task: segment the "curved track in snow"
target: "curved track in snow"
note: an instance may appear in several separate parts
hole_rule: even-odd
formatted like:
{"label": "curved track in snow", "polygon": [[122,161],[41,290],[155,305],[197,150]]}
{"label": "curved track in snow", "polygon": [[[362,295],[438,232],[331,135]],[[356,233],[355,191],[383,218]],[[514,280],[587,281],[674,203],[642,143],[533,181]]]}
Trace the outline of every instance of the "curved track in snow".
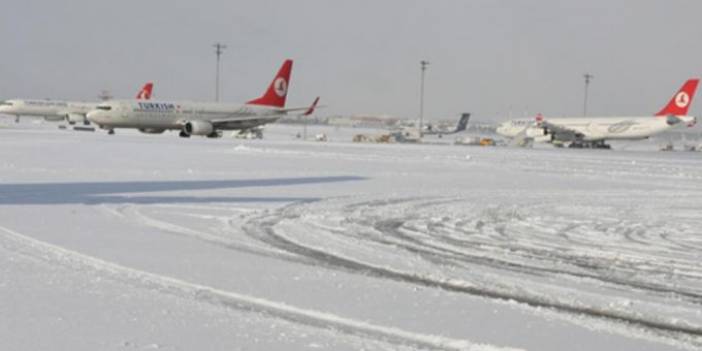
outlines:
{"label": "curved track in snow", "polygon": [[[218,227],[212,230],[192,229],[189,220],[199,211],[172,205],[143,208],[128,206],[120,210],[121,214],[151,227],[179,235],[184,235],[229,249],[305,264],[320,265],[350,272],[492,299],[517,302],[527,306],[563,313],[577,323],[583,318],[603,322],[614,322],[636,333],[684,343],[693,347],[702,346],[702,270],[697,249],[702,243],[695,230],[702,225],[696,217],[669,208],[676,221],[655,222],[667,207],[666,202],[643,210],[614,203],[603,206],[565,206],[524,197],[522,204],[486,207],[469,197],[449,197],[378,199],[373,196],[358,196],[291,204],[275,210],[224,213],[214,217],[205,209],[209,220],[216,220]],[[657,213],[651,221],[645,216],[650,210]]]}
{"label": "curved track in snow", "polygon": [[469,350],[480,351],[503,350],[516,350],[474,343],[464,340],[452,339],[447,337],[414,333],[391,327],[376,325],[367,322],[354,320],[323,312],[299,308],[278,302],[219,289],[174,278],[134,269],[86,255],[35,239],[4,227],[0,227],[0,244],[13,251],[40,258],[49,262],[68,266],[76,270],[89,271],[137,286],[198,301],[246,311],[261,313],[292,322],[320,328],[338,330],[347,334],[373,338],[384,341],[421,348],[452,350]]}
{"label": "curved track in snow", "polygon": [[553,204],[516,207],[500,207],[478,210],[470,198],[414,198],[385,200],[339,199],[308,204],[296,204],[248,220],[244,227],[247,234],[272,247],[307,258],[334,268],[431,287],[495,299],[516,301],[531,306],[621,323],[666,338],[682,339],[694,345],[702,345],[702,320],[698,312],[702,303],[702,273],[696,248],[700,242],[694,233],[697,223],[678,221],[673,227],[645,221],[619,221],[615,208],[565,208],[547,213],[544,208],[554,208]]}

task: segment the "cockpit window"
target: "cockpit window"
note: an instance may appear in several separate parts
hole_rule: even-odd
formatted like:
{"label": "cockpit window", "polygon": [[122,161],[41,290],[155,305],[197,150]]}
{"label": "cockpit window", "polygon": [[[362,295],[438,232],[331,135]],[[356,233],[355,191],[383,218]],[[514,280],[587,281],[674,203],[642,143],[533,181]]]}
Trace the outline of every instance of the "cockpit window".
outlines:
{"label": "cockpit window", "polygon": [[113,108],[111,106],[107,105],[101,105],[97,106],[97,109],[102,110],[109,111]]}
{"label": "cockpit window", "polygon": [[5,106],[13,106],[13,103],[9,101],[2,101],[0,104],[0,105]]}

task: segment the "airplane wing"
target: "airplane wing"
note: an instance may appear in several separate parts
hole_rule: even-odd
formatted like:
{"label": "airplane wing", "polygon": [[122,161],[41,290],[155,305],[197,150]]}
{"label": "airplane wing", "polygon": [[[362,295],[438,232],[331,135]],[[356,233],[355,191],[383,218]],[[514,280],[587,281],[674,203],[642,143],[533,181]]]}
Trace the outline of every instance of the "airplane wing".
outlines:
{"label": "airplane wing", "polygon": [[254,115],[250,116],[241,116],[212,120],[208,121],[214,126],[220,128],[226,127],[228,129],[247,129],[259,126],[265,124],[274,122],[281,118],[284,115],[275,115],[259,116]]}
{"label": "airplane wing", "polygon": [[325,107],[323,106],[318,106],[318,104],[320,97],[316,97],[316,98],[310,106],[306,107],[300,107],[279,109],[277,110],[286,113],[291,112],[303,111],[305,112],[300,115],[303,116],[307,116],[312,114],[316,108]]}
{"label": "airplane wing", "polygon": [[216,119],[208,122],[212,123],[215,127],[220,127],[225,126],[229,128],[242,129],[246,129],[255,127],[261,125],[274,122],[284,116],[288,112],[305,111],[298,116],[307,116],[312,114],[317,107],[319,100],[318,96],[311,105],[307,107],[300,107],[284,109],[285,108],[273,110],[279,114],[272,115],[262,115],[240,116],[234,116],[227,118]]}

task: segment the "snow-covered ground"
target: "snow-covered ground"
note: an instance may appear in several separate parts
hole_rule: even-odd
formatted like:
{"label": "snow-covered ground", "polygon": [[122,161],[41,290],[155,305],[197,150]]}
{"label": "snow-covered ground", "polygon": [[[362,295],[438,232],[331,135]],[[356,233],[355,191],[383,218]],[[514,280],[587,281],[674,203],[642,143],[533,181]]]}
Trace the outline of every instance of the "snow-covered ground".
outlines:
{"label": "snow-covered ground", "polygon": [[448,145],[453,138],[435,139],[431,145],[352,144],[348,141],[360,130],[311,126],[307,134],[328,133],[331,143],[296,140],[302,126],[270,125],[265,140],[178,138],[175,134],[149,135],[118,131],[117,135],[57,130],[53,127],[9,123],[0,128],[0,350],[190,350],[315,349],[338,350],[457,349],[480,350],[696,350],[702,345],[702,153],[658,152],[656,141],[615,145],[619,150],[590,150],[486,148]]}

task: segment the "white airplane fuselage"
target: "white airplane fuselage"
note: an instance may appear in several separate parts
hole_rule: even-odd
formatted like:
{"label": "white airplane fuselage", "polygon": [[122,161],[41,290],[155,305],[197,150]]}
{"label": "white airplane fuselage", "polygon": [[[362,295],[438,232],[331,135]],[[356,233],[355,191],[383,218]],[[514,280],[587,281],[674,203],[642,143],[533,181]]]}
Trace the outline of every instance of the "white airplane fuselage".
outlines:
{"label": "white airplane fuselage", "polygon": [[22,116],[39,117],[52,121],[64,120],[67,118],[79,119],[84,117],[87,113],[96,107],[98,103],[77,102],[57,100],[41,100],[19,99],[12,99],[0,103],[0,114],[12,115],[18,117]]}
{"label": "white airplane fuselage", "polygon": [[139,101],[115,100],[98,105],[95,109],[88,113],[88,119],[92,122],[105,129],[122,128],[131,128],[157,131],[182,129],[186,123],[195,121],[210,122],[227,119],[227,123],[219,124],[217,129],[227,130],[246,129],[274,121],[285,115],[285,111],[272,107],[247,104],[214,103],[182,101]]}
{"label": "white airplane fuselage", "polygon": [[565,118],[544,118],[540,113],[534,120],[512,120],[501,124],[496,131],[500,134],[520,142],[527,138],[531,138],[535,141],[542,141],[558,143],[570,142],[572,147],[588,147],[609,148],[604,141],[611,140],[636,140],[645,139],[679,126],[693,126],[696,122],[696,118],[687,114],[699,82],[699,78],[692,78],[687,80],[660,111],[653,116],[639,117],[587,117]]}
{"label": "white airplane fuselage", "polygon": [[[573,131],[581,135],[581,140],[586,141],[615,140],[641,140],[666,131],[681,125],[686,126],[695,124],[696,118],[692,116],[674,116],[680,121],[676,122],[664,116],[654,117],[588,117],[566,118],[551,118],[545,119],[550,123]],[[550,141],[551,139],[547,133],[548,129],[534,123],[533,119],[519,119],[505,122],[498,126],[497,133],[506,137],[513,138],[525,131],[527,137],[534,138],[535,141]]]}
{"label": "white airplane fuselage", "polygon": [[305,111],[303,115],[310,115],[313,111],[319,99],[318,97],[310,107],[298,108],[285,108],[285,105],[293,63],[292,59],[287,59],[283,63],[266,90],[261,96],[242,104],[183,101],[166,101],[113,100],[100,104],[86,116],[89,120],[112,134],[116,128],[128,128],[137,129],[146,133],[161,133],[167,130],[180,130],[180,137],[200,136],[215,137],[221,136],[221,130],[247,130],[275,121],[289,112],[296,111]]}

